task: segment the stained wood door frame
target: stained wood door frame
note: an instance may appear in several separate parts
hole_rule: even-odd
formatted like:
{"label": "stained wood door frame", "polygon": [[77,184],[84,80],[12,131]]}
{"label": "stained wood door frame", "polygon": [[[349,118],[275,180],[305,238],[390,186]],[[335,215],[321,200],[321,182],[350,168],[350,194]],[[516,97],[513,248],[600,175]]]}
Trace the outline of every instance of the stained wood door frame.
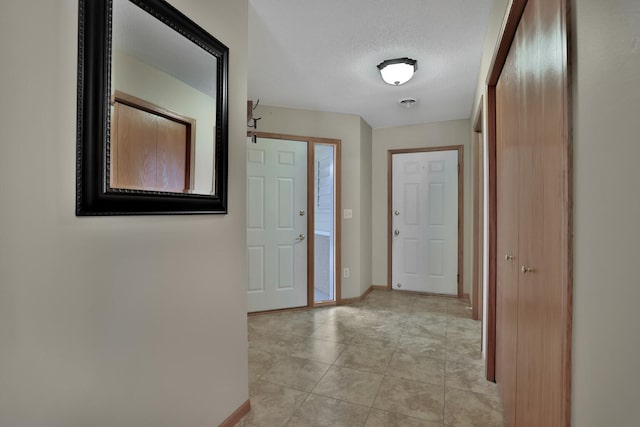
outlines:
{"label": "stained wood door frame", "polygon": [[[342,302],[341,291],[341,236],[341,140],[335,139],[253,131],[247,134],[248,137],[253,137],[286,140],[303,141],[307,143],[307,262],[307,306],[290,309],[283,309],[260,312],[256,314],[278,311],[289,311],[324,306],[338,305]],[[330,145],[334,146],[334,183],[335,187],[334,224],[335,235],[334,242],[334,293],[335,301],[326,302],[314,304],[314,279],[315,265],[314,248],[315,238],[314,231],[315,207],[313,194],[314,193],[315,144]]]}
{"label": "stained wood door frame", "polygon": [[387,290],[392,291],[392,258],[393,254],[392,249],[393,219],[392,215],[393,209],[393,164],[392,159],[394,154],[419,153],[426,152],[449,151],[457,151],[458,155],[458,272],[457,295],[458,299],[464,297],[463,279],[464,231],[464,146],[460,145],[453,146],[431,147],[388,150],[387,159],[388,157],[387,168],[388,181],[387,196],[388,194],[387,223],[387,250],[388,254],[387,259]]}
{"label": "stained wood door frame", "polygon": [[[496,87],[528,0],[510,0],[499,35],[487,78],[487,133],[488,143],[487,152],[489,164],[488,169],[488,178],[489,196],[487,201],[489,209],[489,223],[488,306],[486,315],[487,329],[486,374],[488,380],[495,381],[497,280],[497,190],[496,139],[497,133],[496,110]],[[562,88],[566,102],[563,108],[564,119],[566,124],[564,138],[566,165],[566,173],[562,179],[566,180],[567,193],[563,208],[563,215],[565,219],[565,234],[564,239],[567,243],[564,252],[562,261],[566,276],[562,291],[563,313],[562,326],[564,330],[563,351],[563,407],[561,424],[569,426],[570,422],[572,317],[572,242],[571,238],[572,222],[572,176],[570,135],[571,123],[570,107],[571,103],[569,61],[569,30],[570,20],[569,16],[570,0],[558,0],[561,7],[565,55],[561,70],[564,81]]]}

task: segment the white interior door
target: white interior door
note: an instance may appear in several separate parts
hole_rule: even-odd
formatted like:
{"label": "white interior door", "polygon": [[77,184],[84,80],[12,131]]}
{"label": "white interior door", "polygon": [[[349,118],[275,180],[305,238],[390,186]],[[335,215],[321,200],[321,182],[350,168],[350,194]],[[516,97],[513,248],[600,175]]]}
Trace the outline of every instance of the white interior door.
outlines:
{"label": "white interior door", "polygon": [[248,308],[250,312],[307,306],[307,142],[261,138],[257,138],[257,144],[252,143],[248,138],[247,161],[247,229],[249,274],[248,287]]}
{"label": "white interior door", "polygon": [[452,150],[393,154],[392,159],[392,226],[392,285],[394,289],[454,295],[458,294],[458,151]]}

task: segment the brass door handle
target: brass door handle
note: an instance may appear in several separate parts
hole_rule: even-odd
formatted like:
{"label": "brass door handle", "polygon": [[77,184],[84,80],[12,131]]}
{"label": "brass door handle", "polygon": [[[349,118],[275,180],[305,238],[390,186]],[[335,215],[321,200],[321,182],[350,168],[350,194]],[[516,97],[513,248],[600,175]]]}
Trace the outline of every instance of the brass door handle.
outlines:
{"label": "brass door handle", "polygon": [[508,261],[509,260],[513,260],[514,258],[514,256],[513,255],[505,254],[504,259]]}
{"label": "brass door handle", "polygon": [[534,269],[530,267],[522,266],[521,268],[521,272],[524,274],[530,273],[534,271]]}

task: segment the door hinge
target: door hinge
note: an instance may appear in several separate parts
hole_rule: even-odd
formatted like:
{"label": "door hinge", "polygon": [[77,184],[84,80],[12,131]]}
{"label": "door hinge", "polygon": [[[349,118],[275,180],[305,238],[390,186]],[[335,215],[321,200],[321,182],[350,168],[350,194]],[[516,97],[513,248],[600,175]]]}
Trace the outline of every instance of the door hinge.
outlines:
{"label": "door hinge", "polygon": [[457,282],[459,285],[460,281],[460,276],[461,275],[457,274]]}

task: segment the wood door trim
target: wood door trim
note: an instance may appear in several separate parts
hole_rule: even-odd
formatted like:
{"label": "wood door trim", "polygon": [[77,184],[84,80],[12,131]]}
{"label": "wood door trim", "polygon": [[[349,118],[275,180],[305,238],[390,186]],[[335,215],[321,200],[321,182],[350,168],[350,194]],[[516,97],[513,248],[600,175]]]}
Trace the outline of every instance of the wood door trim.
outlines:
{"label": "wood door trim", "polygon": [[487,342],[485,367],[487,380],[495,382],[496,335],[496,307],[497,251],[497,217],[496,213],[497,203],[497,196],[496,141],[496,85],[488,87],[487,92],[488,111],[487,118],[487,133],[488,143],[487,147],[488,165],[488,198],[487,202],[489,214],[488,223],[489,230],[488,267],[487,312],[485,316],[487,324]]}
{"label": "wood door trim", "polygon": [[458,151],[458,255],[458,271],[457,298],[464,298],[464,292],[463,285],[464,281],[463,269],[464,265],[463,261],[464,251],[463,247],[464,243],[464,145],[451,145],[453,146],[430,147],[388,150],[387,159],[387,265],[387,289],[392,291],[392,199],[393,194],[392,163],[392,155],[398,154],[445,151]]}
{"label": "wood door trim", "polygon": [[307,292],[307,307],[313,307],[314,303],[315,267],[315,234],[314,230],[315,218],[315,206],[313,202],[315,170],[315,156],[314,143],[307,141],[307,283],[308,287]]}
{"label": "wood door trim", "polygon": [[[337,139],[315,137],[266,132],[248,131],[247,136],[252,137],[299,141],[307,142],[307,240],[308,244],[307,259],[307,279],[308,283],[306,308],[311,308],[315,306],[334,305],[330,302],[314,305],[314,245],[315,237],[313,232],[315,213],[313,198],[308,196],[313,194],[314,148],[315,144],[331,145],[335,146],[334,159],[335,201],[334,218],[335,235],[334,260],[334,292],[335,304],[339,305],[342,301],[341,284],[341,237],[342,233],[341,214],[342,183],[341,178],[341,140]],[[300,308],[276,310],[280,311],[295,310]]]}
{"label": "wood door trim", "polygon": [[496,46],[493,53],[486,84],[495,87],[501,74],[514,38],[521,18],[528,0],[510,0],[503,21]]}
{"label": "wood door trim", "polygon": [[[488,380],[495,381],[496,319],[497,216],[496,171],[496,87],[528,0],[510,0],[499,35],[486,81],[488,106],[487,119],[488,158],[489,162],[488,176],[489,198],[489,264],[488,309],[486,314],[487,324],[487,345],[486,374]],[[564,330],[564,338],[562,343],[563,355],[563,383],[562,416],[561,425],[569,426],[571,417],[571,378],[573,291],[573,248],[571,235],[573,220],[572,148],[571,141],[571,82],[569,50],[570,8],[571,0],[559,0],[564,54],[561,73],[563,82],[562,89],[565,101],[562,110],[565,125],[563,129],[565,174],[561,178],[565,189],[562,210],[564,226],[562,256],[561,262],[564,278],[562,293],[562,326]]]}

